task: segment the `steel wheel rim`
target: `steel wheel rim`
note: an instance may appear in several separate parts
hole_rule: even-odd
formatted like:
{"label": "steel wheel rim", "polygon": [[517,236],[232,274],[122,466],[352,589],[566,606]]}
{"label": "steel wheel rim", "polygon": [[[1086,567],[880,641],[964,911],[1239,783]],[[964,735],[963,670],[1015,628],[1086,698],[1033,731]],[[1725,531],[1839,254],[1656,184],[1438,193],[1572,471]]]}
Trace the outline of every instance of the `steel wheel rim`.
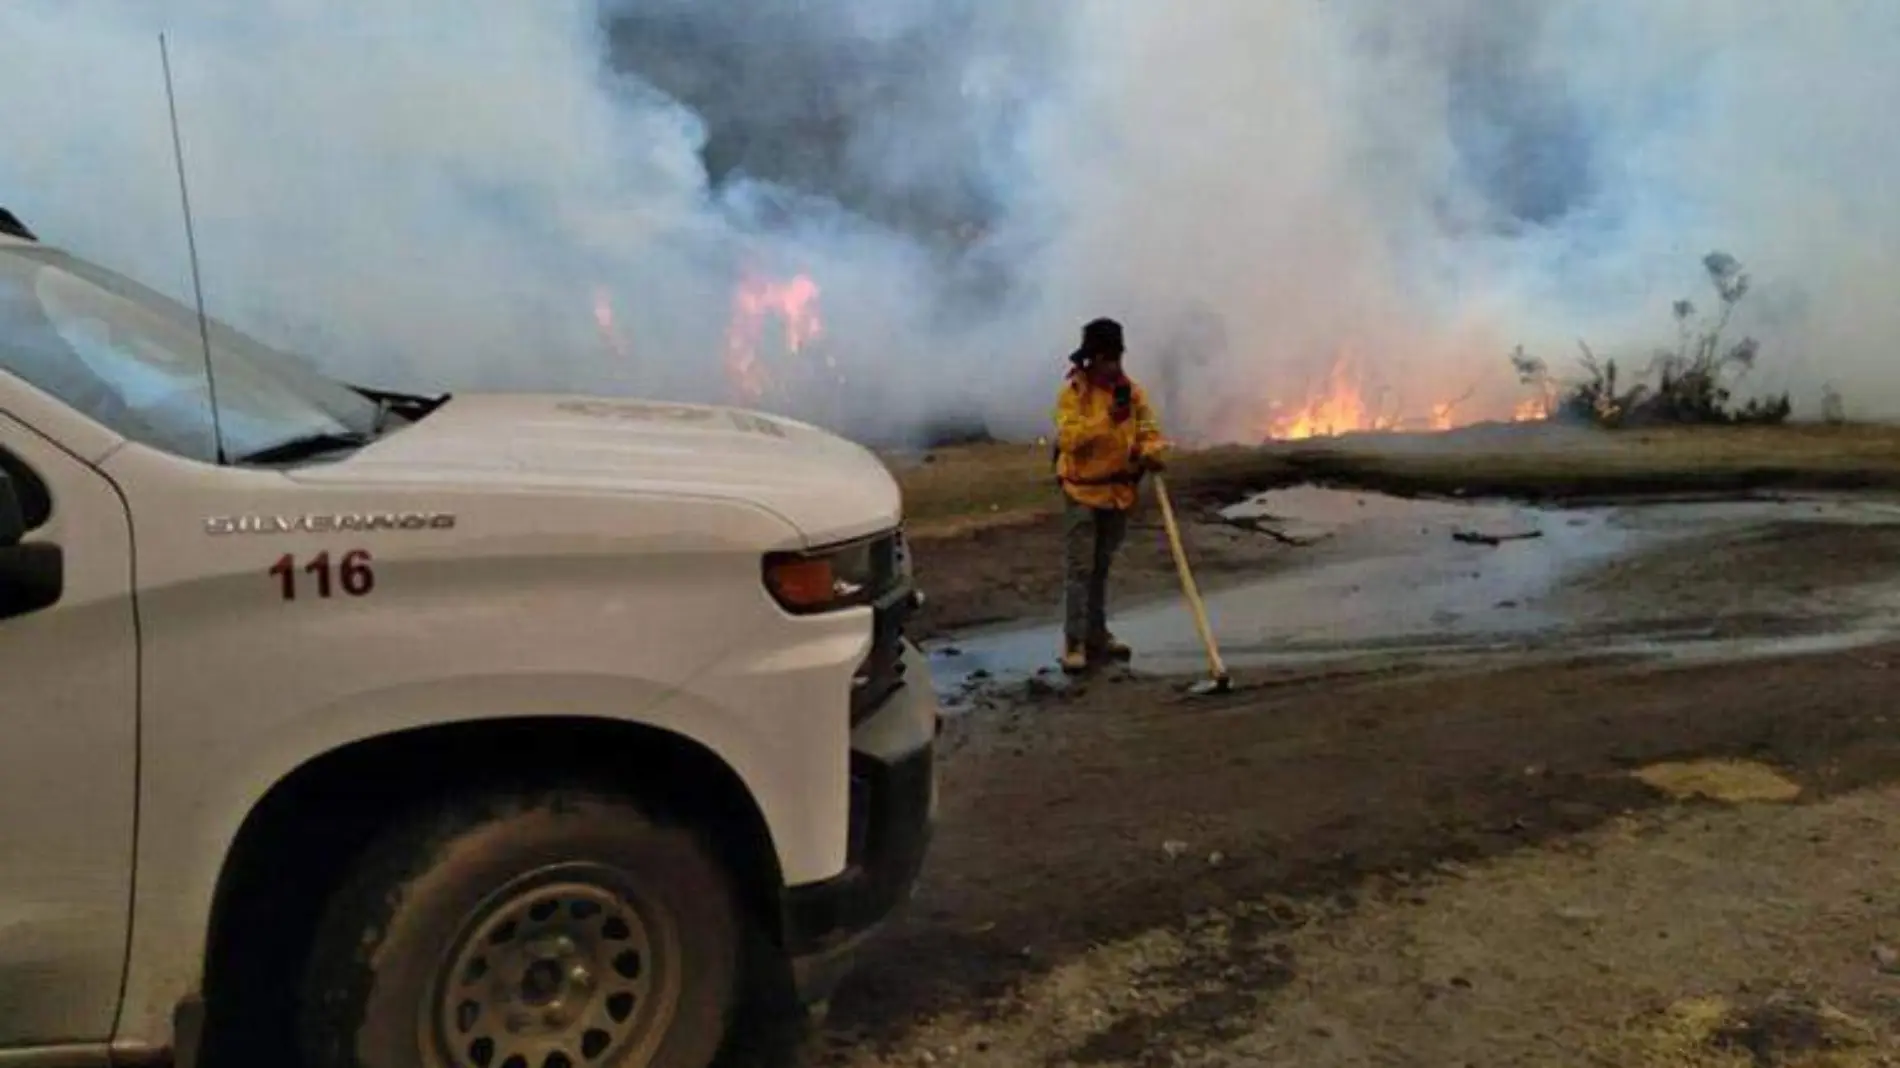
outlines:
{"label": "steel wheel rim", "polygon": [[437,969],[420,1015],[425,1047],[453,1068],[603,1068],[648,1061],[675,1015],[680,992],[678,932],[669,914],[634,890],[623,875],[598,865],[561,865],[529,873],[490,895],[466,917]]}

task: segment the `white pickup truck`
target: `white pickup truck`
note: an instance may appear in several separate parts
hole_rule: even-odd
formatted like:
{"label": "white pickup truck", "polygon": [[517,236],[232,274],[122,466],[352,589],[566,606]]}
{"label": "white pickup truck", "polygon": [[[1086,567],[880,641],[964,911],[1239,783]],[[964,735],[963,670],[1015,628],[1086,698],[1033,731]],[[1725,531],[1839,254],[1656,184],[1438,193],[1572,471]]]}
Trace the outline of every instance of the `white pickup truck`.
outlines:
{"label": "white pickup truck", "polygon": [[0,1058],[0,1065],[208,1064],[385,1068],[696,1068],[712,1059],[755,991],[823,1000],[857,946],[911,892],[933,823],[936,704],[925,664],[901,629],[916,603],[894,479],[868,451],[805,424],[738,410],[556,395],[405,396],[343,385],[216,321],[209,322],[216,424],[196,311],[45,244],[0,211]]}

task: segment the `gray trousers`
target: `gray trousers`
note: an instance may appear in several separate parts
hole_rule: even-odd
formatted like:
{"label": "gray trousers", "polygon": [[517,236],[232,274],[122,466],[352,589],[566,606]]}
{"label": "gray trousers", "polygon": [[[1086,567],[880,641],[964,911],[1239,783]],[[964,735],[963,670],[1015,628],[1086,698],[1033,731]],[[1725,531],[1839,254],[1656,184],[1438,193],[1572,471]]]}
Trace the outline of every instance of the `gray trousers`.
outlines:
{"label": "gray trousers", "polygon": [[1065,495],[1064,532],[1064,578],[1065,637],[1068,643],[1079,646],[1100,640],[1106,633],[1106,586],[1111,565],[1126,536],[1129,522],[1128,512],[1111,509],[1095,509],[1078,503]]}

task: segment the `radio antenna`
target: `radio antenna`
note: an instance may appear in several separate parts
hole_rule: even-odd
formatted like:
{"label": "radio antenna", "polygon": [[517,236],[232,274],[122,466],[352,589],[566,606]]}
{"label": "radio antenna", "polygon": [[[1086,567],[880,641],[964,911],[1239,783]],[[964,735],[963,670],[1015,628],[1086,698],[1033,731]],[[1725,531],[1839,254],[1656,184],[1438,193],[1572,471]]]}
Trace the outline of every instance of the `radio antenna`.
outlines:
{"label": "radio antenna", "polygon": [[178,176],[198,321],[202,345],[216,460],[219,465],[228,464],[216,388],[212,352],[193,222],[168,49],[165,34],[161,32],[158,37],[164,76],[175,162]]}

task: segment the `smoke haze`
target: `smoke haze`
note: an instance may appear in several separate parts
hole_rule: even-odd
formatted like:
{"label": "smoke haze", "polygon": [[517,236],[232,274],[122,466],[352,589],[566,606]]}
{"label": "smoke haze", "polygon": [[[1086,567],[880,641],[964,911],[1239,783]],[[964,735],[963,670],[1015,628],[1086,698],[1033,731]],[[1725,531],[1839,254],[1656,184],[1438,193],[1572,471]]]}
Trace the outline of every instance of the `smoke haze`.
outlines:
{"label": "smoke haze", "polygon": [[1671,339],[1670,302],[1714,303],[1698,261],[1714,248],[1736,255],[1756,279],[1735,326],[1764,342],[1752,389],[1792,389],[1798,413],[1813,413],[1832,382],[1859,417],[1900,415],[1900,304],[1887,294],[1900,262],[1900,199],[1887,191],[1900,151],[1900,7],[1882,0],[1789,4],[1760,0],[1200,0],[1189,6],[1127,0],[405,0],[6,0],[0,198],[46,238],[182,298],[190,293],[155,34],[169,33],[211,312],[355,380],[403,389],[534,388],[734,400],[723,363],[735,286],[805,273],[821,287],[822,337],[798,354],[761,335],[767,407],[882,440],[950,419],[984,419],[1000,434],[1040,430],[1081,321],[1111,314],[1128,325],[1131,369],[1162,394],[1171,428],[1203,438],[1258,438],[1272,405],[1298,406],[1343,372],[1390,414],[1417,417],[1458,398],[1464,418],[1507,415],[1521,394],[1505,356],[1516,343],[1566,368],[1578,339],[1637,360]]}

